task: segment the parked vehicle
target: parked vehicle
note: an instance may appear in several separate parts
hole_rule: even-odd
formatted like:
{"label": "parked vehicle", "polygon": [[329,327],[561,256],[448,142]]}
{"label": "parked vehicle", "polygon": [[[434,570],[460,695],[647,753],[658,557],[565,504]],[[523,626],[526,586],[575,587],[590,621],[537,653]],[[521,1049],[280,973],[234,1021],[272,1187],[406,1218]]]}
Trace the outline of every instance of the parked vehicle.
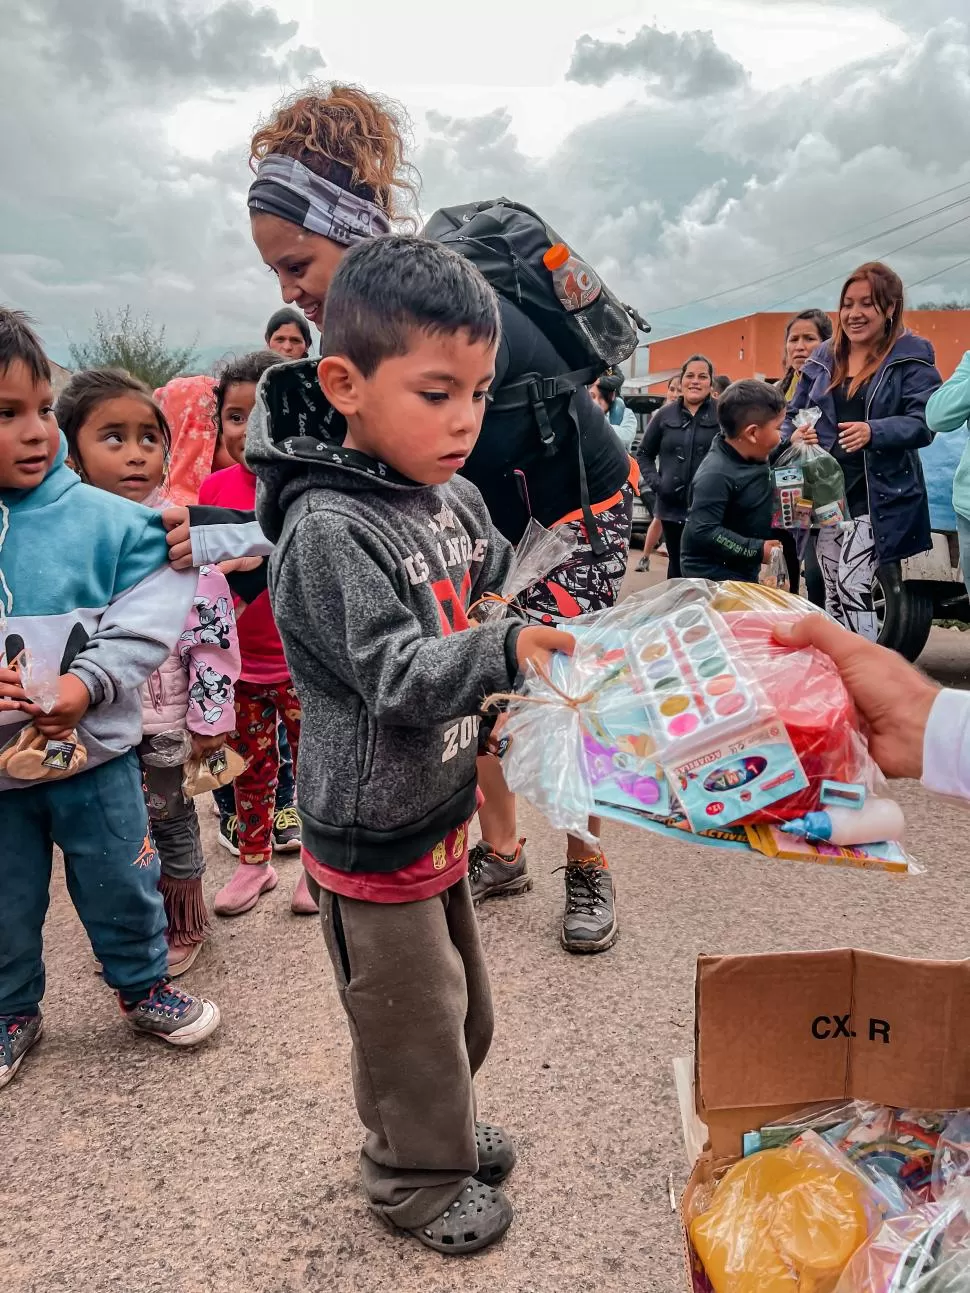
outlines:
{"label": "parked vehicle", "polygon": [[966,430],[935,437],[932,444],[920,451],[927,488],[932,532],[932,550],[877,570],[872,594],[880,627],[879,642],[897,651],[910,660],[915,660],[925,647],[934,618],[970,622],[970,605],[961,567],[955,517],[952,505],[953,477],[967,441]]}

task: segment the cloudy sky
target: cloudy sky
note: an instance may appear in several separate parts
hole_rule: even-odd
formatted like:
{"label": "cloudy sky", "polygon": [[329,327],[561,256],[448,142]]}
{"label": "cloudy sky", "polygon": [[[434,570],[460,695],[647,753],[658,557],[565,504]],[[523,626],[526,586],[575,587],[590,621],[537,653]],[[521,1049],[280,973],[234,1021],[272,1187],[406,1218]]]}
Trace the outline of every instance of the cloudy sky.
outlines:
{"label": "cloudy sky", "polygon": [[914,300],[970,299],[970,21],[966,0],[596,0],[489,0],[484,9],[419,0],[343,5],[304,0],[0,0],[0,164],[0,301],[30,310],[55,357],[65,360],[68,338],[84,339],[95,309],[147,308],[178,342],[194,340],[207,355],[256,344],[278,293],[250,243],[245,206],[247,143],[252,125],[279,97],[311,76],[355,81],[401,100],[413,120],[414,158],[423,176],[422,209],[504,193],[535,205],[663,335],[758,309],[832,304],[841,278],[861,259],[882,255],[905,275]]}

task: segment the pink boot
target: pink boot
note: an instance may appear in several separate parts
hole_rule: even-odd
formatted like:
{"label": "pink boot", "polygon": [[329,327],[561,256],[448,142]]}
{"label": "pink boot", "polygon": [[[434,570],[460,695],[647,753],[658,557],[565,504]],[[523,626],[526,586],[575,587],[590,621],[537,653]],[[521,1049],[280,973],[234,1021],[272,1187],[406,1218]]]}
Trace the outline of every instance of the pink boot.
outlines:
{"label": "pink boot", "polygon": [[319,910],[318,905],[311,895],[308,888],[306,871],[303,870],[291,901],[291,911],[297,915],[317,915]]}
{"label": "pink boot", "polygon": [[251,910],[257,903],[261,895],[275,888],[278,882],[278,877],[274,868],[268,863],[262,864],[240,863],[228,882],[215,896],[213,907],[216,914],[222,916],[236,916]]}

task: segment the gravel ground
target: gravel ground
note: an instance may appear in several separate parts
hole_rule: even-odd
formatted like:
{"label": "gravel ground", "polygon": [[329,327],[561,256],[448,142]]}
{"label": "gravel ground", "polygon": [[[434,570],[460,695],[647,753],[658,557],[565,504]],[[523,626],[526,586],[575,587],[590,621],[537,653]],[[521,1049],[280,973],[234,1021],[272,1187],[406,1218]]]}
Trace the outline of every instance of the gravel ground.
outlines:
{"label": "gravel ground", "polygon": [[[528,809],[521,815],[530,843],[536,889],[524,897],[485,905],[480,918],[496,996],[497,1038],[478,1087],[482,1112],[516,1136],[521,1160],[508,1185],[517,1219],[502,1245],[469,1260],[445,1259],[385,1230],[365,1208],[355,1180],[359,1132],[350,1092],[347,1036],[316,921],[288,913],[298,862],[280,859],[281,884],[254,912],[233,922],[216,920],[212,941],[184,984],[220,1002],[224,1024],[208,1045],[187,1054],[129,1034],[93,970],[89,947],[58,876],[46,932],[49,977],[46,1036],[0,1099],[0,1134],[8,1167],[0,1183],[0,1269],[10,1293],[283,1293],[333,1289],[350,1293],[559,1293],[619,1289],[663,1293],[683,1289],[679,1230],[666,1196],[669,1172],[679,1188],[688,1174],[670,1060],[691,1052],[693,969],[696,955],[852,945],[917,956],[966,957],[970,908],[964,874],[966,815],[903,784],[911,850],[928,869],[925,877],[909,878],[744,859],[611,825],[605,839],[617,883],[622,932],[614,950],[593,958],[570,958],[557,945],[564,841]],[[936,629],[922,663],[951,685],[967,685],[970,646],[967,636]],[[215,820],[203,804],[210,898],[233,862],[215,843]]]}

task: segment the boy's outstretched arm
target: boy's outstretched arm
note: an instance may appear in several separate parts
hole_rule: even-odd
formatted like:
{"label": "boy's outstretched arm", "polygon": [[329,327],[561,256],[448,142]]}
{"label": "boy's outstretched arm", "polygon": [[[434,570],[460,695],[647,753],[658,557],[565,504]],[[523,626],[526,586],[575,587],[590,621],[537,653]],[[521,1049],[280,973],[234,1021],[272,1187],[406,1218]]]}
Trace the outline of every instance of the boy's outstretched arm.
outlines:
{"label": "boy's outstretched arm", "polygon": [[[415,557],[404,563],[378,532],[361,522],[328,512],[313,512],[303,518],[294,529],[284,553],[277,551],[274,608],[284,639],[294,640],[363,698],[368,710],[382,722],[400,726],[425,727],[477,712],[486,694],[509,689],[526,658],[541,661],[556,649],[571,650],[571,637],[552,629],[528,629],[508,618],[476,628],[466,628],[465,605],[448,579],[435,585],[421,579],[421,565]],[[433,613],[435,623],[421,618]]]}

